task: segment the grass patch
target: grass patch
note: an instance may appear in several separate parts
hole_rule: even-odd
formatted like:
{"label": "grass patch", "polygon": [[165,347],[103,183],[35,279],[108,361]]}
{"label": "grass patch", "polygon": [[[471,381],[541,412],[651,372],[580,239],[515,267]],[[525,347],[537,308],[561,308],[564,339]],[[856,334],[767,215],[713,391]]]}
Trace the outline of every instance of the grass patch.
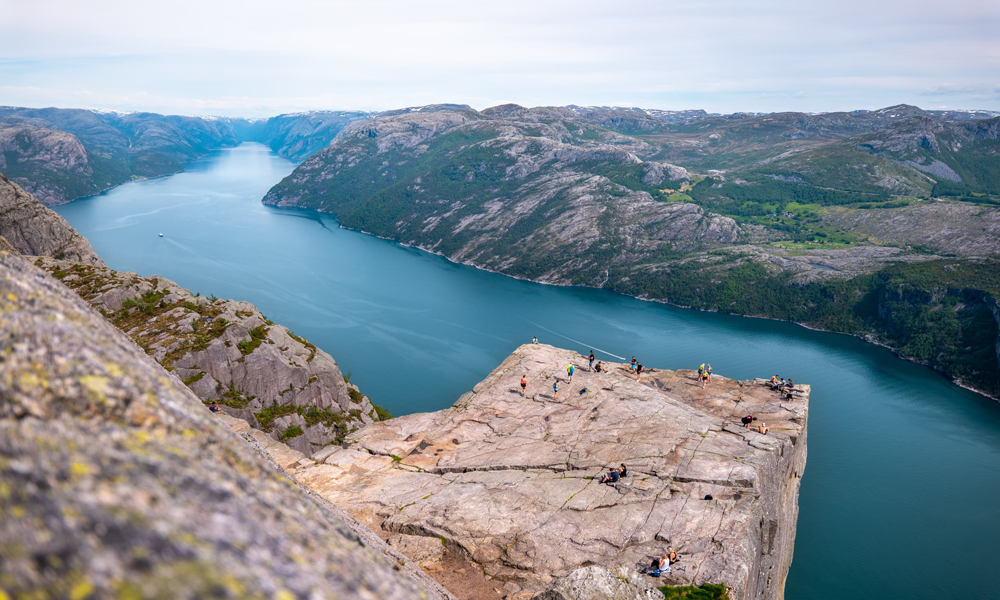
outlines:
{"label": "grass patch", "polygon": [[293,424],[283,431],[279,433],[279,441],[283,442],[289,439],[303,435],[304,432],[300,426],[296,424]]}
{"label": "grass patch", "polygon": [[352,403],[360,404],[364,398],[364,394],[350,386],[348,388],[348,394]]}
{"label": "grass patch", "polygon": [[258,326],[249,331],[250,339],[239,342],[237,345],[242,355],[246,356],[250,354],[263,343],[266,341],[269,328],[262,326]]}
{"label": "grass patch", "polygon": [[393,418],[390,412],[383,407],[372,402],[372,405],[374,409],[379,421],[385,421]]}
{"label": "grass patch", "polygon": [[667,600],[686,598],[690,600],[727,600],[728,596],[724,585],[710,584],[706,583],[700,587],[688,586],[663,586],[658,588]]}
{"label": "grass patch", "polygon": [[252,395],[244,396],[230,384],[229,388],[223,395],[222,404],[234,408],[245,408],[249,402],[256,398]]}
{"label": "grass patch", "polygon": [[193,384],[200,380],[204,377],[205,373],[206,372],[202,371],[190,377],[183,379],[183,383],[188,386]]}
{"label": "grass patch", "polygon": [[274,421],[278,418],[292,414],[297,414],[301,408],[293,404],[286,405],[280,405],[274,404],[264,408],[255,414],[262,430],[267,432],[271,431]]}

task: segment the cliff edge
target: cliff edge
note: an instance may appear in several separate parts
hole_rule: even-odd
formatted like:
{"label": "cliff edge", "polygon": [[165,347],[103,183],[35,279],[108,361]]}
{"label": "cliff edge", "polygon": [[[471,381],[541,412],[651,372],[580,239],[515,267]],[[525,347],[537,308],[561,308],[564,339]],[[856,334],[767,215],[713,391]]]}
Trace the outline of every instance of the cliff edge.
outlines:
{"label": "cliff edge", "polygon": [[[683,557],[658,585],[724,584],[733,600],[780,598],[792,558],[800,478],[805,466],[809,386],[790,400],[770,390],[762,380],[736,381],[716,375],[704,390],[691,371],[650,370],[639,384],[624,365],[608,364],[608,373],[587,372],[585,359],[576,353],[544,345],[523,345],[452,408],[370,424],[348,436],[349,448],[329,447],[307,460],[287,465],[292,476],[384,536],[438,538],[476,564],[514,599],[532,598],[584,566],[635,570],[671,546]],[[603,473],[621,463],[627,463],[628,475],[615,486],[599,483]],[[767,435],[741,427],[740,417],[751,413],[771,428]],[[521,396],[519,381],[523,375],[528,379],[527,395]],[[572,382],[567,381],[566,365],[577,366]],[[559,399],[553,397],[552,382],[559,378]]]}
{"label": "cliff edge", "polygon": [[182,383],[141,352],[132,342],[71,291],[10,251],[0,251],[0,556],[3,596],[42,598],[138,597],[151,598],[359,598],[444,599],[453,598],[403,557],[360,528],[354,529],[330,504],[313,497],[222,425]]}

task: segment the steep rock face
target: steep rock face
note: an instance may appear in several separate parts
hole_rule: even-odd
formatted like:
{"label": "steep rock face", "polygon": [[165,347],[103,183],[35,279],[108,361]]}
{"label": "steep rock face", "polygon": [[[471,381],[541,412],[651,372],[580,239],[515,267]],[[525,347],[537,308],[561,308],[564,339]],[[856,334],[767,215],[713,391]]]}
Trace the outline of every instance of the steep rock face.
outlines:
{"label": "steep rock face", "polygon": [[[265,196],[264,203],[280,206],[303,206],[334,212],[343,224],[445,255],[455,261],[545,282],[600,285],[611,266],[639,261],[659,253],[736,240],[741,230],[732,219],[708,214],[695,205],[655,201],[646,188],[689,179],[685,169],[649,159],[658,150],[647,142],[592,125],[567,108],[531,108],[507,105],[479,112],[469,109],[429,112],[409,112],[350,124],[329,147],[310,158]],[[619,181],[643,182],[637,191]]]}
{"label": "steep rock face", "polygon": [[345,381],[333,357],[286,329],[267,320],[252,303],[229,300],[217,300],[195,295],[169,280],[48,259],[38,259],[37,265],[54,274],[117,325],[148,354],[179,377],[206,403],[218,400],[227,410],[308,455],[331,443],[338,443],[351,430],[379,419],[369,399]]}
{"label": "steep rock face", "polygon": [[104,267],[104,263],[96,254],[87,240],[73,229],[61,216],[46,208],[17,184],[0,175],[0,233],[20,254],[27,255],[51,256],[93,266]]}
{"label": "steep rock face", "polygon": [[138,350],[136,346],[75,294],[22,259],[0,251],[0,532],[4,595],[12,597],[62,598],[106,597],[193,598],[452,598],[411,564],[329,505],[307,493],[217,420],[185,386]]}
{"label": "steep rock face", "polygon": [[962,256],[983,256],[1000,255],[1000,211],[987,207],[968,204],[935,202],[928,204],[914,204],[906,207],[888,210],[839,210],[823,217],[826,222],[863,233],[884,243],[902,246],[921,246],[941,252]]}
{"label": "steep rock face", "polygon": [[10,178],[28,190],[47,206],[65,201],[68,192],[86,189],[88,180],[94,175],[86,149],[77,137],[67,132],[51,128],[44,121],[17,117],[0,118],[0,171],[9,174]]}
{"label": "steep rock face", "polygon": [[[370,424],[349,436],[350,448],[329,447],[289,473],[372,528],[396,534],[439,536],[466,554],[492,578],[516,582],[521,590],[512,598],[530,598],[584,565],[635,570],[672,545],[683,557],[660,585],[725,584],[734,600],[780,598],[793,553],[799,480],[805,466],[808,385],[792,400],[781,398],[758,381],[735,381],[716,376],[706,390],[694,381],[694,373],[653,370],[638,384],[623,365],[610,365],[607,373],[586,372],[582,356],[542,345],[521,347],[452,408]],[[625,462],[630,474],[615,487],[598,481],[604,471]],[[772,429],[767,436],[741,427],[739,417],[751,413]],[[566,381],[566,364],[578,366],[572,384]],[[523,374],[529,381],[526,397],[521,396],[518,382]],[[561,378],[558,400],[552,397],[553,377]]]}

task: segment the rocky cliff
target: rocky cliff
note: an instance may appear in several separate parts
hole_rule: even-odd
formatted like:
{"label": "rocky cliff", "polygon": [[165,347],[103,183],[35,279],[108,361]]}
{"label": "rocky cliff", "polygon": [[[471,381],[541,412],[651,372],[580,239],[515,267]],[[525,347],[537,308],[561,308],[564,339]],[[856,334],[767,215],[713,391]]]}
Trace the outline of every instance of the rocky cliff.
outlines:
{"label": "rocky cliff", "polygon": [[[587,372],[583,356],[541,344],[521,347],[450,409],[373,423],[348,436],[349,448],[331,447],[306,460],[287,454],[284,463],[292,476],[384,536],[403,536],[400,545],[422,560],[429,550],[417,540],[440,537],[449,549],[468,557],[512,599],[531,598],[549,588],[551,598],[585,597],[562,592],[577,579],[608,578],[574,572],[589,565],[632,572],[672,545],[683,558],[659,585],[725,584],[734,600],[780,598],[793,551],[799,482],[805,465],[809,386],[793,399],[783,399],[757,381],[733,381],[717,375],[707,389],[696,383],[693,371],[651,370],[639,384],[623,365],[610,365],[607,373]],[[600,475],[624,461],[630,474],[616,486],[600,484]],[[742,428],[738,418],[751,413],[771,429],[767,435]],[[566,364],[578,366],[572,383],[566,381]],[[524,374],[528,380],[527,394],[522,398],[518,383]],[[560,379],[559,399],[553,398],[552,381]]]}
{"label": "rocky cliff", "polygon": [[92,266],[105,267],[104,262],[96,255],[87,239],[80,235],[59,215],[43,206],[34,198],[15,183],[0,174],[0,236],[4,237],[20,254],[50,256]]}
{"label": "rocky cliff", "polygon": [[276,466],[224,427],[180,381],[142,353],[128,338],[71,291],[23,259],[0,251],[0,559],[3,597],[60,598],[371,598],[453,598],[404,558],[329,504],[298,487]]}
{"label": "rocky cliff", "polygon": [[216,400],[228,411],[309,456],[330,443],[340,443],[348,432],[380,418],[369,399],[344,378],[332,356],[280,325],[270,322],[252,303],[196,296],[170,280],[47,258],[38,258],[35,264],[54,275],[114,323],[160,364],[177,375],[206,404]]}

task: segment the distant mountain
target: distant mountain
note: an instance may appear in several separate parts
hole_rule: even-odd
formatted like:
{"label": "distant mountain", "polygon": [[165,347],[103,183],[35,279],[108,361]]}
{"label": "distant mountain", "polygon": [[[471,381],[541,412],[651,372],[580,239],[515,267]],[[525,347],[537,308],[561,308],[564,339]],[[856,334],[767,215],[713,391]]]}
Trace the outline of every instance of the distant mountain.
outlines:
{"label": "distant mountain", "polygon": [[150,113],[120,113],[73,109],[0,107],[0,170],[49,206],[99,192],[133,179],[159,176],[180,171],[190,161],[218,148],[236,145],[239,141],[231,126],[224,121],[182,116],[166,116]]}
{"label": "distant mountain", "polygon": [[370,118],[372,113],[353,111],[320,111],[282,115],[268,119],[168,116],[151,113],[133,113],[76,109],[0,107],[0,170],[38,198],[43,204],[51,206],[96,193],[135,179],[160,176],[180,171],[191,161],[215,150],[248,141],[264,143],[281,155],[295,161],[300,161],[326,146],[344,126],[356,120]]}
{"label": "distant mountain", "polygon": [[646,191],[659,187],[679,187],[689,181],[688,172],[671,164],[644,159],[657,153],[656,146],[591,124],[569,108],[527,108],[505,104],[480,112],[470,109],[398,112],[348,126],[328,148],[314,155],[266,195],[265,204],[303,206],[333,212],[347,226],[393,238],[493,270],[546,281],[598,285],[613,264],[641,260],[680,248],[699,247],[704,241],[736,241],[739,231],[733,219],[706,214],[696,205],[659,202]]}
{"label": "distant mountain", "polygon": [[310,111],[305,112],[285,114],[270,118],[253,120],[233,118],[225,119],[241,141],[254,141],[267,145],[278,154],[297,162],[326,147],[346,125],[354,121],[372,118],[374,113],[359,111]]}

